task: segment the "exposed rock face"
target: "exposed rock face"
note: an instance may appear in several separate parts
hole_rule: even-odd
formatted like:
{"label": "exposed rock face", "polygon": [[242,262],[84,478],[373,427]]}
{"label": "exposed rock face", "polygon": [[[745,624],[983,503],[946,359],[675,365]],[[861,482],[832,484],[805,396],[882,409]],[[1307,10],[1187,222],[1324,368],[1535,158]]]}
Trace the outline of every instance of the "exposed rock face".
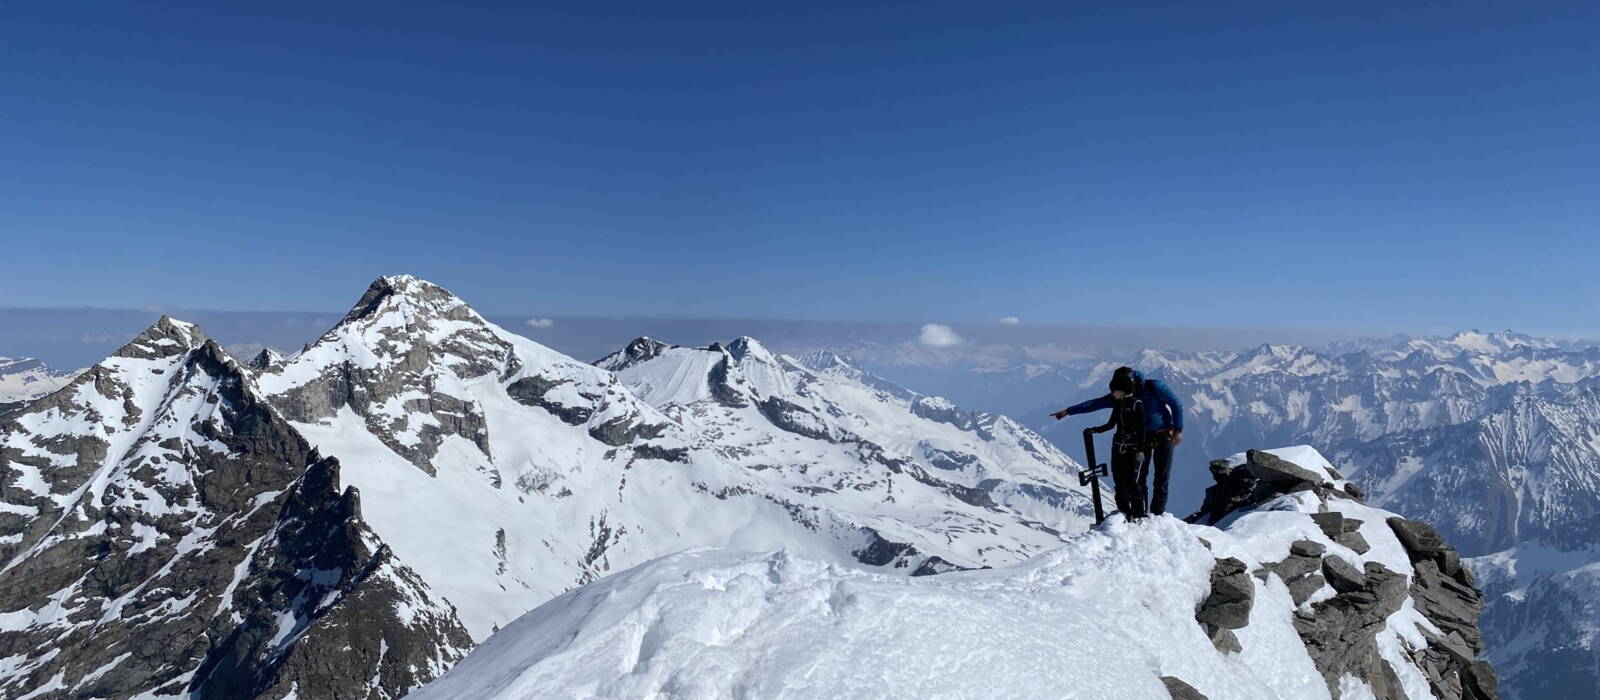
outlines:
{"label": "exposed rock face", "polygon": [[[1319,509],[1309,517],[1326,542],[1299,539],[1290,545],[1288,557],[1254,572],[1265,583],[1272,574],[1284,581],[1297,607],[1294,625],[1334,697],[1339,697],[1342,678],[1351,677],[1366,685],[1380,699],[1408,697],[1390,658],[1385,658],[1377,642],[1378,635],[1409,598],[1415,610],[1443,634],[1422,631],[1427,643],[1403,652],[1422,674],[1436,698],[1499,698],[1494,670],[1478,657],[1484,650],[1477,624],[1484,602],[1457,553],[1430,525],[1387,516],[1384,529],[1406,553],[1408,571],[1396,571],[1377,561],[1364,561],[1359,568],[1346,555],[1329,550],[1331,544],[1359,556],[1373,551],[1367,537],[1359,532],[1366,521],[1349,514],[1363,511],[1356,493],[1339,484],[1340,475],[1325,464],[1303,466],[1263,451],[1247,451],[1240,465],[1221,459],[1211,465],[1218,482],[1207,491],[1205,504],[1188,520],[1215,523],[1250,509],[1269,508],[1275,498],[1313,498]],[[1236,638],[1218,634],[1218,629],[1239,621],[1241,616],[1224,614],[1238,609],[1235,580],[1243,574],[1243,563],[1219,559],[1210,594],[1195,615],[1220,650],[1237,646]]]}
{"label": "exposed rock face", "polygon": [[[249,562],[249,574],[232,596],[239,620],[220,626],[213,638],[221,640],[201,664],[194,689],[200,698],[357,697],[376,693],[397,696],[445,672],[473,643],[451,608],[429,589],[414,572],[400,563],[359,519],[360,499],[354,488],[338,492],[338,462],[328,457],[311,465],[284,502],[275,537],[257,550]],[[267,604],[245,605],[246,601],[263,601]]]}
{"label": "exposed rock face", "polygon": [[336,491],[338,462],[322,458],[255,393],[245,372],[193,325],[165,318],[58,393],[37,401],[0,423],[0,655],[11,660],[0,674],[0,695],[50,698],[184,695],[197,698],[282,697],[296,689],[323,697],[394,696],[438,674],[466,651],[461,623],[364,527],[355,494]]}
{"label": "exposed rock face", "polygon": [[[1340,678],[1352,676],[1367,684],[1378,698],[1402,699],[1406,697],[1393,668],[1379,654],[1375,638],[1387,618],[1401,608],[1406,596],[1405,578],[1375,563],[1367,563],[1364,573],[1358,573],[1340,558],[1330,557],[1324,559],[1324,571],[1347,571],[1359,578],[1359,585],[1345,585],[1335,597],[1309,605],[1311,610],[1298,613],[1295,619],[1296,628],[1333,694],[1338,697]],[[1329,575],[1330,581],[1350,582],[1345,573]]]}
{"label": "exposed rock face", "polygon": [[262,348],[247,364],[247,368],[255,372],[258,372],[267,370],[275,366],[283,361],[283,356],[271,348]]}
{"label": "exposed rock face", "polygon": [[447,438],[460,437],[486,453],[490,451],[484,417],[475,403],[462,397],[459,382],[505,370],[515,359],[507,354],[511,345],[485,328],[476,314],[442,288],[414,278],[386,277],[376,280],[338,326],[290,362],[267,369],[259,376],[262,388],[289,420],[311,422],[331,418],[346,407],[366,420],[369,432],[418,468],[431,473],[432,461]]}
{"label": "exposed rock face", "polygon": [[1248,624],[1250,612],[1254,599],[1254,587],[1243,562],[1233,558],[1219,559],[1211,574],[1211,585],[1209,594],[1197,607],[1195,617],[1203,626],[1219,651],[1238,652],[1240,648],[1237,638],[1231,631],[1241,628]]}
{"label": "exposed rock face", "polygon": [[1386,521],[1406,550],[1414,569],[1409,593],[1420,611],[1441,630],[1443,636],[1429,635],[1431,644],[1425,652],[1422,665],[1436,694],[1444,697],[1487,698],[1498,697],[1498,679],[1488,662],[1476,659],[1485,649],[1478,623],[1484,607],[1483,596],[1476,587],[1470,570],[1462,566],[1458,553],[1430,526],[1424,523],[1393,517]]}

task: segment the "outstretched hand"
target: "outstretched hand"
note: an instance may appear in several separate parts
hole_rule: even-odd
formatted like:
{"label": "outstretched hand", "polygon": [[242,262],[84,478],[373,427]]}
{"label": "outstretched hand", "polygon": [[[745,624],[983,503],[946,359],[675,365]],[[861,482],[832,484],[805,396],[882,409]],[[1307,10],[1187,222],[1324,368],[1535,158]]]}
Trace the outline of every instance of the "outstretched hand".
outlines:
{"label": "outstretched hand", "polygon": [[1066,417],[1068,414],[1067,410],[1064,409],[1051,414],[1056,420],[1060,420]]}

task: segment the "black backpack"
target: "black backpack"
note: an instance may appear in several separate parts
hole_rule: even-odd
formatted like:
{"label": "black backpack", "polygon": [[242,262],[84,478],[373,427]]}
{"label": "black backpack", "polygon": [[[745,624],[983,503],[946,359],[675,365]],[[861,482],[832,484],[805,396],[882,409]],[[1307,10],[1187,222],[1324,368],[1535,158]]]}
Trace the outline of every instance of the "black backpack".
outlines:
{"label": "black backpack", "polygon": [[1117,400],[1112,412],[1118,429],[1113,439],[1113,447],[1117,452],[1134,451],[1142,451],[1146,446],[1148,439],[1145,421],[1143,402],[1134,395]]}

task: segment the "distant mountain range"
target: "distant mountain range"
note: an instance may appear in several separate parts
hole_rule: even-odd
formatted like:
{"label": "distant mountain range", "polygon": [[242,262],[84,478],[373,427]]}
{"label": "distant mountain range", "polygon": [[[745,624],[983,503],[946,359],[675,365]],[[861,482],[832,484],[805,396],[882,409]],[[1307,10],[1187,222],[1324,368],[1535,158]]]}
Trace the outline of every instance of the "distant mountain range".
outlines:
{"label": "distant mountain range", "polygon": [[[1205,460],[1263,445],[1316,444],[1378,507],[1433,524],[1457,548],[1488,594],[1483,631],[1510,698],[1600,686],[1600,659],[1592,642],[1600,520],[1600,347],[1503,332],[1345,340],[1319,345],[1260,344],[1246,350],[1167,350],[990,342],[969,329],[953,347],[916,343],[909,326],[881,336],[786,335],[770,345],[733,331],[722,341],[679,346],[639,336],[578,360],[531,339],[565,323],[498,325],[430,282],[398,275],[377,280],[343,318],[311,319],[333,328],[309,343],[218,342],[190,323],[163,318],[87,371],[59,372],[32,360],[0,360],[0,649],[3,693],[263,695],[398,694],[431,678],[522,613],[570,589],[689,546],[788,550],[809,560],[889,573],[918,574],[1018,565],[1088,525],[1089,501],[1074,476],[1081,429],[1104,416],[1054,422],[1048,412],[1102,392],[1111,369],[1125,363],[1168,381],[1188,404],[1188,427],[1174,475],[1176,511],[1194,510],[1213,479]],[[124,651],[153,638],[171,652]],[[341,644],[353,651],[329,663],[324,652]]]}

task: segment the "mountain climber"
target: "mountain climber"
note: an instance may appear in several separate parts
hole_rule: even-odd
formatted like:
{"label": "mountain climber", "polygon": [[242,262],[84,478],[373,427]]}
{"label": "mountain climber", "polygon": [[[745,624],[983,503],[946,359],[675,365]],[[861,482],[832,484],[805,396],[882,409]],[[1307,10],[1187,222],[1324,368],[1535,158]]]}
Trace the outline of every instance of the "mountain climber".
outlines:
{"label": "mountain climber", "polygon": [[[1165,512],[1173,451],[1182,441],[1183,406],[1167,384],[1158,379],[1145,379],[1137,370],[1124,366],[1116,369],[1109,383],[1109,393],[1051,414],[1058,420],[1070,415],[1090,413],[1109,408],[1114,409],[1117,422],[1117,431],[1113,439],[1112,471],[1118,508],[1131,520],[1150,514],[1160,515]],[[1153,458],[1155,482],[1153,492],[1148,489],[1148,458]]]}

